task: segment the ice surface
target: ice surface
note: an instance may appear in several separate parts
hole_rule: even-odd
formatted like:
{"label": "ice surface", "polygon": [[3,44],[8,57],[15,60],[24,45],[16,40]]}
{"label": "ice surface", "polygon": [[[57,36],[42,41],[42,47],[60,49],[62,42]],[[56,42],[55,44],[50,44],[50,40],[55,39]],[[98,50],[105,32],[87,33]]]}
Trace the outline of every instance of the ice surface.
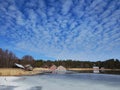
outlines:
{"label": "ice surface", "polygon": [[[115,75],[99,74],[88,74],[80,73],[77,73],[73,74],[47,74],[31,76],[14,77],[7,77],[7,78],[5,77],[0,77],[0,85],[11,86],[17,86],[12,90],[120,90],[120,75]],[[7,79],[7,83],[5,79],[5,78]]]}

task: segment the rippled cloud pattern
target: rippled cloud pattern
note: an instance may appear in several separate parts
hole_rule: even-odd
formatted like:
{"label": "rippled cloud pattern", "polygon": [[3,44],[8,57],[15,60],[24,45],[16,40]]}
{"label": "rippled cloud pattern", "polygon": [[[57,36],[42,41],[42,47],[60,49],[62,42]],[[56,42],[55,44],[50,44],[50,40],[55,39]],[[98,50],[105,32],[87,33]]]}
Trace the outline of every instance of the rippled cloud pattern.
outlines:
{"label": "rippled cloud pattern", "polygon": [[9,49],[16,53],[18,56],[30,53],[29,54],[33,55],[36,59],[37,58],[51,59],[49,58],[57,59],[64,59],[87,60],[102,60],[112,58],[116,58],[120,59],[120,4],[120,0],[0,0],[0,47]]}

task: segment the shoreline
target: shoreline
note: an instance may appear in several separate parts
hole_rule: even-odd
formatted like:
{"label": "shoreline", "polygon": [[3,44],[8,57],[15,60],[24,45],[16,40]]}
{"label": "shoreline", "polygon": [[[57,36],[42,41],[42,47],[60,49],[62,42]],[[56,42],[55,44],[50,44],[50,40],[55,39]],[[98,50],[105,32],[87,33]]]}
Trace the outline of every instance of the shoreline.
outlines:
{"label": "shoreline", "polygon": [[27,76],[32,75],[43,74],[43,73],[48,71],[48,69],[44,68],[34,68],[33,71],[26,71],[22,69],[18,68],[0,68],[0,76]]}
{"label": "shoreline", "polygon": [[[93,71],[95,69],[91,68],[69,68],[66,70],[75,71]],[[98,69],[96,70],[100,70],[103,71],[101,70],[106,71],[120,71],[120,69]]]}
{"label": "shoreline", "polygon": [[[18,68],[0,68],[0,77],[3,76],[27,76],[40,74],[44,74],[46,72],[50,72],[49,68],[34,68],[33,71],[26,71],[22,69]],[[67,68],[67,70],[72,71],[92,71],[95,69],[91,68]],[[106,71],[120,71],[120,69],[99,69],[97,70]]]}

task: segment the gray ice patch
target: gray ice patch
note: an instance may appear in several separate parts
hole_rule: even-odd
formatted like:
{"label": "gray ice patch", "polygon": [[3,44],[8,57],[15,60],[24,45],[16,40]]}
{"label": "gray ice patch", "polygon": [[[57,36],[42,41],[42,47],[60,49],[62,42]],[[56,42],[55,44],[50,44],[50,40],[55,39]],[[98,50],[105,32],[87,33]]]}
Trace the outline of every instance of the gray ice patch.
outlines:
{"label": "gray ice patch", "polygon": [[8,86],[0,85],[0,90],[14,90],[15,86]]}
{"label": "gray ice patch", "polygon": [[40,86],[36,86],[34,87],[33,87],[29,90],[42,90],[42,87]]}

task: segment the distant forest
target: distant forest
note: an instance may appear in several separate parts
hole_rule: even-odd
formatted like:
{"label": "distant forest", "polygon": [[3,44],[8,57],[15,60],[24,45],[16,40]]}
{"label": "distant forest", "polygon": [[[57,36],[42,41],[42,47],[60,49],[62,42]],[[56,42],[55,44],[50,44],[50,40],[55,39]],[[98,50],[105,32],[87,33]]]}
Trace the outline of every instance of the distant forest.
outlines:
{"label": "distant forest", "polygon": [[120,60],[116,59],[111,59],[103,61],[95,61],[97,62],[88,61],[72,60],[57,60],[53,61],[49,60],[45,61],[46,60],[35,60],[32,56],[28,55],[23,56],[22,59],[19,59],[13,52],[6,50],[2,50],[4,49],[0,48],[0,68],[12,68],[14,67],[15,69],[15,63],[18,63],[24,65],[29,64],[33,66],[34,67],[47,67],[45,68],[49,67],[54,64],[57,66],[62,65],[67,68],[92,68],[95,64],[95,66],[99,66],[100,68],[102,67],[110,69],[120,69]]}

